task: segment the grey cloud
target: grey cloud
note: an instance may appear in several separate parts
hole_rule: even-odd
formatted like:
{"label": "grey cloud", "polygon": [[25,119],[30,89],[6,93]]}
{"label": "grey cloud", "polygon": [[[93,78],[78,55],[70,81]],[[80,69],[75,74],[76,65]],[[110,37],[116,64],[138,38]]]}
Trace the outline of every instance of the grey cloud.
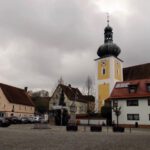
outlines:
{"label": "grey cloud", "polygon": [[[14,1],[6,0],[0,0],[0,78],[1,82],[10,84],[21,87],[28,86],[32,89],[40,88],[53,89],[61,75],[67,84],[70,83],[74,86],[84,87],[86,78],[89,74],[94,80],[95,72],[95,64],[94,59],[97,58],[96,52],[98,48],[104,42],[104,28],[106,25],[106,17],[105,13],[99,12],[97,11],[97,7],[93,2],[93,0],[43,0],[12,0]],[[149,62],[149,54],[150,56],[149,47],[149,36],[150,32],[149,27],[150,23],[149,16],[150,11],[148,8],[150,2],[147,1],[144,3],[140,0],[128,1],[129,9],[129,15],[125,17],[120,14],[111,14],[110,23],[114,30],[114,42],[119,45],[122,50],[120,58],[124,60],[124,66],[129,66]]]}

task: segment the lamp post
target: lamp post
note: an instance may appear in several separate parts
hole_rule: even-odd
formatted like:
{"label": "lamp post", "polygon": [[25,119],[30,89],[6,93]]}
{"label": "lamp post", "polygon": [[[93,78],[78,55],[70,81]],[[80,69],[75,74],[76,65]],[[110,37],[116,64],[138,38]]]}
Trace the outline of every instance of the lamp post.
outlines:
{"label": "lamp post", "polygon": [[63,120],[62,122],[63,116],[63,107],[62,105],[60,111],[61,109],[61,127],[63,124]]}
{"label": "lamp post", "polygon": [[71,105],[70,106],[70,124],[72,124],[76,125],[76,116],[77,108],[75,102],[77,98],[77,94],[75,92],[75,97]]}
{"label": "lamp post", "polygon": [[70,124],[76,124],[76,114],[77,108],[75,104],[75,102],[74,100],[70,107]]}
{"label": "lamp post", "polygon": [[78,126],[76,124],[76,116],[77,108],[75,102],[77,98],[76,96],[76,92],[75,95],[75,96],[73,101],[71,105],[70,106],[70,118],[69,123],[66,127],[67,131],[77,131],[78,130]]}

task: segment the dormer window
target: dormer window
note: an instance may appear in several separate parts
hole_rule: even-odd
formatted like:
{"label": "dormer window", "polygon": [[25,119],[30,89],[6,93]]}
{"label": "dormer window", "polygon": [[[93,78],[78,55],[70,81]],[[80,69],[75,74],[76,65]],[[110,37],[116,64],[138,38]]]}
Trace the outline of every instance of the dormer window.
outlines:
{"label": "dormer window", "polygon": [[131,83],[129,86],[128,84],[129,92],[130,93],[136,93],[138,85],[136,84],[132,85]]}
{"label": "dormer window", "polygon": [[147,83],[147,91],[150,92],[150,83]]}

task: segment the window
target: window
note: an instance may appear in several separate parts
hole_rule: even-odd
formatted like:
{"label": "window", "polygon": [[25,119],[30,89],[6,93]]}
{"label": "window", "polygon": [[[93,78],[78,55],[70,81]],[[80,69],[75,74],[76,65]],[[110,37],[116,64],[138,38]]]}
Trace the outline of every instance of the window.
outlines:
{"label": "window", "polygon": [[137,85],[129,85],[129,93],[136,93],[137,89]]}
{"label": "window", "polygon": [[139,120],[139,114],[127,114],[127,120]]}
{"label": "window", "polygon": [[138,84],[130,84],[128,85],[129,93],[136,93],[138,86]]}
{"label": "window", "polygon": [[129,84],[130,83],[117,83],[115,87],[116,88],[127,88]]}
{"label": "window", "polygon": [[55,98],[58,99],[58,95],[56,95]]}
{"label": "window", "polygon": [[13,113],[15,108],[13,104],[12,111]]}
{"label": "window", "polygon": [[105,75],[106,71],[104,67],[102,70],[102,74]]}
{"label": "window", "polygon": [[150,106],[150,97],[148,100],[148,106]]}
{"label": "window", "polygon": [[113,100],[113,107],[117,107],[118,105],[118,101],[117,100]]}
{"label": "window", "polygon": [[82,106],[79,107],[80,111],[79,109],[80,112],[84,112],[84,107]]}
{"label": "window", "polygon": [[138,100],[127,100],[127,106],[138,106]]}
{"label": "window", "polygon": [[3,117],[4,115],[4,113],[2,112],[0,112],[0,117]]}
{"label": "window", "polygon": [[147,83],[147,91],[150,92],[150,83]]}
{"label": "window", "polygon": [[119,69],[117,69],[117,75],[119,75]]}

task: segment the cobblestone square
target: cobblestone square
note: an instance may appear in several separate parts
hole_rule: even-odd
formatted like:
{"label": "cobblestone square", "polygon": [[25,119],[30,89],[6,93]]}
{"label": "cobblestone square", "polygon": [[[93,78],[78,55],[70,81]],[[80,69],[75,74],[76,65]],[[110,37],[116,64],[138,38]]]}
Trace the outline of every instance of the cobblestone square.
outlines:
{"label": "cobblestone square", "polygon": [[79,131],[77,132],[66,132],[65,127],[52,126],[48,126],[51,128],[49,129],[33,129],[33,125],[11,125],[10,127],[6,128],[0,128],[0,150],[150,150],[150,141],[149,143],[150,135],[150,130],[148,129],[132,129],[132,130],[131,134],[128,128],[127,130],[126,128],[125,133],[113,133],[111,129],[110,127],[107,133],[107,128],[103,128],[103,132],[90,132],[89,127],[85,129],[83,126],[79,127]]}

